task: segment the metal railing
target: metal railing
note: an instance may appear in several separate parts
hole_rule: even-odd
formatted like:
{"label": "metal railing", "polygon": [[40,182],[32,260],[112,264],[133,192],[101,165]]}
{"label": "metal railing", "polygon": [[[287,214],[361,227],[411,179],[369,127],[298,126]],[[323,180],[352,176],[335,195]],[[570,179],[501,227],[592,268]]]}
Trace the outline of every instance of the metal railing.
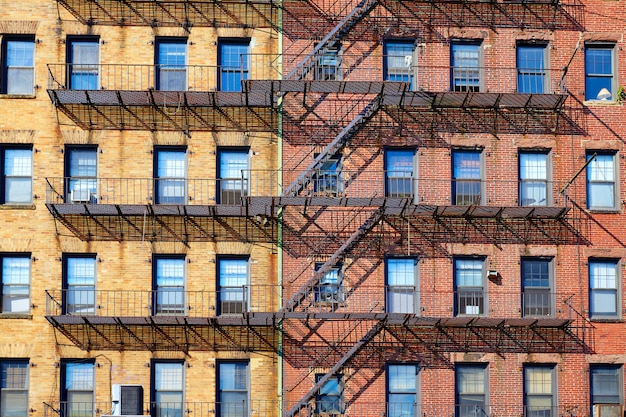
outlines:
{"label": "metal railing", "polygon": [[284,184],[291,184],[299,178],[304,178],[302,183],[292,187],[298,191],[298,196],[313,197],[382,198],[409,198],[414,204],[429,205],[442,205],[509,207],[519,206],[530,207],[566,207],[568,202],[559,191],[561,185],[554,181],[540,180],[492,180],[470,179],[444,179],[440,177],[416,177],[412,171],[380,171],[376,170],[360,171],[314,169],[306,177],[300,177],[304,169],[293,170],[285,168],[282,172],[273,170],[244,170],[239,178],[206,179],[150,178],[99,178],[85,179],[65,178],[47,178],[46,202],[53,204],[163,204],[193,205],[241,204],[243,197],[279,197]]}
{"label": "metal railing", "polygon": [[[566,301],[572,301],[572,293],[533,290],[518,292],[477,289],[468,289],[433,291],[422,291],[412,286],[365,286],[353,287],[340,284],[327,285],[322,284],[304,287],[303,296],[295,310],[312,313],[333,311],[339,313],[392,313],[416,315],[426,317],[484,316],[498,318],[535,317],[574,319]],[[279,308],[279,285],[252,285],[248,286],[222,288],[218,291],[185,291],[181,288],[169,288],[158,290],[97,290],[83,285],[80,289],[46,290],[46,316],[70,315],[114,317],[145,317],[162,315],[194,317],[214,317],[222,315],[237,315],[248,312],[277,312]],[[283,299],[288,299],[293,294],[283,289]]]}

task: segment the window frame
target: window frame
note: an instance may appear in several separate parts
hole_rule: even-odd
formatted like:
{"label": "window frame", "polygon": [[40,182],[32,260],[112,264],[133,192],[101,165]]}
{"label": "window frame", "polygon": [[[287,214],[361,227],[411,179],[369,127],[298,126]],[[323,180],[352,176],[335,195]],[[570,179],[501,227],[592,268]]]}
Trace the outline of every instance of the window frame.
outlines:
{"label": "window frame", "polygon": [[[383,40],[383,80],[393,82],[404,82],[409,84],[411,92],[417,90],[416,82],[417,80],[416,73],[418,56],[416,50],[416,39],[407,39],[387,38]],[[389,52],[390,46],[392,50],[397,47],[400,50],[406,50],[410,49],[411,55],[396,55]],[[404,56],[404,67],[392,66],[391,64],[401,60],[401,56]],[[402,71],[405,67],[407,69]]]}
{"label": "window frame", "polygon": [[[589,383],[591,408],[592,408],[590,416],[594,416],[593,409],[595,405],[613,404],[622,406],[624,400],[623,368],[623,364],[598,364],[594,363],[589,365],[589,371],[590,379]],[[616,380],[615,380],[617,399],[613,399],[613,401],[607,401],[607,398],[603,398],[600,402],[600,399],[596,397],[594,386],[594,374],[597,374],[601,371],[614,371]],[[603,396],[607,397],[607,395]]]}
{"label": "window frame", "polygon": [[[319,305],[335,305],[343,303],[345,301],[344,280],[344,267],[343,263],[337,263],[330,268],[325,272],[316,284],[314,288],[314,302]],[[314,274],[326,263],[322,261],[318,261],[314,263]],[[333,279],[332,274],[336,272],[336,284],[332,283]]]}
{"label": "window frame", "polygon": [[[60,396],[62,408],[62,415],[69,417],[88,417],[95,416],[96,373],[95,359],[91,358],[89,359],[61,359],[61,370],[60,375],[61,383]],[[91,365],[91,390],[83,389],[71,390],[67,388],[68,380],[67,381],[68,373],[67,369],[68,365]],[[91,408],[86,407],[75,414],[72,410],[72,404],[70,400],[70,395],[75,392],[76,394],[91,395]],[[77,404],[88,404],[83,402],[77,402]]]}
{"label": "window frame", "polygon": [[[188,60],[189,56],[188,45],[188,37],[179,37],[157,36],[154,41],[154,63],[155,89],[161,91],[186,91],[188,82],[187,78],[188,74]],[[161,47],[165,45],[173,45],[184,46],[184,64],[177,63],[171,64],[168,62],[162,62]],[[173,78],[165,80],[165,74],[176,74]],[[180,52],[175,52],[175,54],[180,54]],[[166,53],[165,56],[171,55]],[[182,79],[178,78],[182,75]]]}
{"label": "window frame", "polygon": [[[63,267],[62,265],[62,286],[63,290],[62,303],[62,314],[95,315],[97,312],[96,298],[97,290],[97,254],[93,253],[64,253],[62,256]],[[93,284],[90,290],[88,285],[71,285],[77,287],[86,288],[84,289],[80,289],[72,290],[69,282],[70,274],[70,259],[91,259],[93,262]],[[89,300],[90,292],[92,300],[91,305],[91,311],[81,311],[77,313],[69,307],[73,305],[86,306],[90,303],[70,303],[72,298],[71,291],[78,291],[82,300],[85,294]]]}
{"label": "window frame", "polygon": [[[241,92],[243,88],[242,82],[246,80],[250,77],[251,67],[250,57],[251,53],[251,38],[243,37],[244,38],[225,37],[223,38],[218,38],[217,45],[217,61],[218,65],[217,76],[217,90],[225,92]],[[245,47],[245,53],[246,57],[243,61],[243,68],[240,66],[231,66],[224,60],[225,56],[232,55],[232,53],[227,54],[223,49],[227,47],[231,47],[236,48]],[[243,54],[238,53],[241,62]]]}
{"label": "window frame", "polygon": [[[250,310],[250,296],[251,274],[250,257],[247,255],[218,255],[216,258],[216,293],[217,297],[216,304],[216,315],[224,315],[241,314]],[[222,285],[222,279],[224,275],[222,273],[222,266],[228,262],[236,262],[236,265],[240,267],[239,263],[245,263],[246,274],[245,279],[246,281],[241,291],[238,291],[239,286],[228,286]],[[237,299],[240,293],[241,300],[236,299],[232,300],[230,296],[234,295]],[[229,293],[228,299],[222,298]],[[229,306],[226,310],[225,305]]]}
{"label": "window frame", "polygon": [[[462,362],[460,363],[455,363],[455,370],[454,381],[455,385],[454,389],[455,399],[455,417],[465,417],[470,407],[474,410],[470,411],[472,416],[481,415],[476,413],[476,408],[481,401],[478,397],[482,397],[482,403],[483,417],[490,415],[485,411],[489,409],[489,365],[486,363],[470,363]],[[478,392],[472,392],[468,391],[467,393],[459,391],[461,388],[462,370],[481,370],[483,382],[482,387],[482,393]],[[463,396],[476,397],[473,404],[464,405],[462,398]]]}
{"label": "window frame", "polygon": [[342,69],[343,57],[343,48],[341,44],[336,42],[332,45],[326,47],[317,53],[315,57],[314,71],[313,78],[317,81],[339,81],[343,80],[343,73]]}
{"label": "window frame", "polygon": [[[154,417],[162,417],[166,416],[173,417],[184,417],[186,390],[186,368],[184,360],[170,359],[151,359],[150,366],[150,401],[151,415]],[[180,390],[157,390],[157,376],[159,365],[175,365],[173,364],[179,365],[181,372],[181,386]],[[164,403],[177,405],[178,401],[162,402],[157,400],[159,392],[170,393],[181,393],[180,407],[177,414],[166,413],[162,413],[161,408],[158,404]]]}
{"label": "window frame", "polygon": [[[488,285],[486,277],[486,257],[482,256],[454,256],[453,259],[454,316],[487,316],[488,308]],[[465,261],[480,262],[481,268],[481,282],[482,286],[478,286],[458,285],[461,270],[460,263]],[[470,295],[462,296],[464,291]],[[474,270],[477,268],[470,268]]]}
{"label": "window frame", "polygon": [[[318,166],[315,171],[315,175],[313,179],[313,187],[315,195],[322,196],[331,196],[336,197],[341,195],[345,190],[342,172],[342,154],[337,154],[329,158]],[[319,156],[315,153],[315,157]]]}
{"label": "window frame", "polygon": [[[518,204],[521,206],[553,206],[552,173],[552,154],[550,149],[518,149],[518,176],[519,180],[518,191]],[[538,167],[532,172],[531,167],[522,165],[522,160],[524,155],[541,155],[545,157],[545,178],[540,178],[536,172]],[[545,188],[545,197],[542,204],[541,200],[536,203],[536,200],[528,197],[541,193],[532,192],[536,183],[543,184]],[[529,173],[524,174],[524,171],[531,171],[529,176],[533,178],[522,178]],[[532,187],[530,192],[525,188],[529,186]],[[524,204],[529,201],[531,204]]]}
{"label": "window frame", "polygon": [[[385,300],[385,309],[387,313],[419,314],[420,310],[420,294],[419,265],[420,261],[418,257],[397,257],[385,257],[385,262],[384,266],[386,295]],[[390,261],[406,261],[408,265],[413,261],[412,275],[413,285],[394,285],[389,282],[391,277],[390,270],[391,272]],[[394,304],[393,300],[399,298],[399,308],[394,308]],[[399,292],[393,291],[396,286]],[[408,299],[406,303],[403,302],[404,299]]]}
{"label": "window frame", "polygon": [[[621,293],[622,265],[621,259],[617,258],[589,258],[588,261],[589,297],[589,316],[590,320],[618,320],[622,318],[622,297]],[[610,265],[614,268],[615,274],[615,288],[601,287],[603,288],[594,288],[593,264],[605,264]],[[595,312],[593,298],[594,292],[600,292],[600,290],[608,291],[609,290],[614,293],[615,309],[615,314],[607,313],[599,313]],[[604,302],[602,305],[606,305]]]}
{"label": "window frame", "polygon": [[[185,316],[187,313],[187,296],[186,292],[187,284],[187,279],[186,256],[175,254],[153,254],[152,259],[152,314],[166,316]],[[158,285],[158,279],[159,263],[162,261],[179,261],[182,265],[182,277],[176,277],[174,278],[182,280],[182,285]],[[178,293],[180,293],[181,303],[161,302],[159,297],[166,296],[169,301],[173,295],[175,302],[178,298]],[[173,277],[167,276],[168,280]]]}
{"label": "window frame", "polygon": [[[398,363],[392,362],[386,364],[385,371],[385,381],[386,383],[385,390],[387,410],[386,417],[415,417],[421,403],[421,370],[419,362],[409,363]],[[405,368],[415,367],[415,376],[414,380],[415,384],[415,389],[412,393],[408,387],[405,391],[400,390],[393,392],[391,381],[391,367]],[[413,403],[410,403],[401,401],[395,402],[390,399],[395,395],[409,396],[413,395],[414,399]],[[406,407],[409,407],[408,411]],[[408,371],[406,374],[409,375]]]}
{"label": "window frame", "polygon": [[[344,392],[345,388],[343,374],[335,374],[328,379],[320,388],[315,395],[315,412],[317,415],[324,414],[332,415],[345,413],[345,403]],[[328,398],[337,398],[333,401],[332,406],[336,403],[339,410],[332,410],[322,409],[322,402]],[[338,392],[336,395],[324,393],[324,388],[329,389],[325,386],[332,381],[336,381]],[[315,373],[315,383],[317,383],[327,374],[320,373]]]}
{"label": "window frame", "polygon": [[[64,167],[65,187],[65,203],[97,203],[98,199],[98,149],[97,145],[66,145],[64,151]],[[95,163],[95,171],[94,175],[80,175],[80,172],[75,175],[73,175],[73,171],[72,158],[75,152],[93,153],[93,160]],[[84,161],[91,161],[91,159],[83,158]],[[75,183],[81,186],[75,188]],[[87,188],[81,185],[87,184]],[[79,190],[76,194],[75,195],[75,190]],[[79,172],[81,167],[79,163]]]}
{"label": "window frame", "polygon": [[[241,205],[241,197],[247,197],[250,193],[250,182],[249,173],[251,166],[250,147],[218,147],[217,151],[216,172],[217,183],[216,200],[216,204]],[[225,155],[230,154],[238,154],[246,156],[246,167],[243,171],[242,179],[241,177],[234,178],[222,176],[222,163],[225,159]]]}
{"label": "window frame", "polygon": [[[4,35],[1,40],[0,53],[1,58],[0,85],[0,94],[6,95],[31,97],[35,95],[35,89],[36,85],[35,80],[36,76],[35,71],[35,52],[36,46],[35,35]],[[32,45],[32,55],[30,58],[32,61],[32,67],[26,66],[10,66],[8,61],[9,59],[8,52],[10,42],[27,42]],[[9,79],[10,77],[11,68],[17,68],[23,70],[31,70],[31,78],[30,89],[28,92],[12,91],[12,84]]]}
{"label": "window frame", "polygon": [[[29,359],[13,358],[6,359],[2,358],[0,360],[0,415],[19,416],[13,413],[2,413],[6,406],[5,402],[9,402],[8,408],[12,405],[14,410],[15,408],[15,402],[20,400],[19,396],[21,394],[26,398],[22,398],[23,406],[22,413],[20,417],[27,417],[30,415],[29,400],[29,382],[30,376],[29,367],[30,363]],[[17,375],[17,379],[23,376],[24,388],[14,387],[4,387],[4,383],[10,379],[8,369],[24,369],[23,375]],[[13,396],[13,405],[10,397]],[[15,365],[12,367],[9,365]]]}
{"label": "window frame", "polygon": [[[455,92],[481,92],[485,91],[485,82],[483,48],[483,43],[482,39],[455,39],[450,42],[450,91]],[[476,48],[476,57],[457,57],[457,53],[456,48],[468,48],[469,53],[469,47]],[[468,59],[475,60],[477,65],[460,66],[456,63],[457,59]]]}
{"label": "window frame", "polygon": [[[153,152],[154,156],[153,167],[154,189],[154,204],[163,204],[186,205],[188,196],[188,156],[187,147],[183,146],[155,146]],[[162,176],[158,173],[161,169],[168,170],[168,167],[162,167],[160,163],[160,155],[170,154],[182,156],[184,174],[182,177],[166,175]],[[178,159],[169,159],[166,161],[178,161]],[[172,187],[172,191],[164,191]]]}
{"label": "window frame", "polygon": [[[250,364],[249,360],[219,360],[218,358],[216,365],[216,417],[245,416],[249,414],[250,400],[250,389],[251,385],[250,368]],[[246,372],[245,390],[235,388],[228,390],[222,388],[222,375],[224,372],[222,369],[222,365],[232,365],[234,364],[245,364]],[[234,405],[234,409],[231,409],[232,405],[226,405],[230,403],[223,400],[221,395],[225,393],[245,393],[246,399],[242,410],[241,411],[237,405]],[[224,409],[228,407],[228,411]]]}
{"label": "window frame", "polygon": [[[75,36],[71,35],[66,37],[66,60],[67,68],[66,83],[68,89],[75,90],[100,90],[100,40],[99,36]],[[97,47],[96,51],[97,55],[95,63],[75,63],[75,51],[73,47],[79,44],[91,44]],[[79,87],[76,81],[75,76],[81,77],[85,75],[90,76],[95,75],[95,82],[91,81],[81,81]],[[87,88],[82,88],[86,86]]]}
{"label": "window frame", "polygon": [[[32,268],[31,253],[23,253],[0,253],[0,315],[26,315],[31,314],[32,280]],[[28,282],[25,286],[23,283],[13,284],[5,284],[6,279],[4,275],[4,263],[5,259],[20,259],[28,261]],[[8,289],[9,286],[23,290],[26,286],[27,295],[26,300],[23,300],[24,296],[19,298],[23,303],[26,302],[27,308],[26,310],[18,311],[9,310],[5,311],[5,301],[11,302],[13,298],[9,295],[12,293]]]}
{"label": "window frame", "polygon": [[[608,42],[586,42],[584,46],[584,65],[585,87],[585,101],[617,101],[617,85],[618,63],[616,57],[616,43],[606,41]],[[611,71],[610,74],[602,73],[590,73],[588,59],[589,57],[588,50],[600,50],[609,51],[611,60],[609,67]],[[604,82],[598,91],[593,96],[590,91],[590,85],[591,81],[597,81],[601,79],[609,79],[608,83]],[[607,88],[611,94],[610,98],[605,100],[599,99],[597,96],[602,88]]]}
{"label": "window frame", "polygon": [[[460,205],[464,206],[475,205],[483,205],[485,200],[485,170],[484,149],[480,148],[453,148],[451,152],[451,186],[452,205]],[[461,176],[457,176],[456,172],[463,169],[462,165],[457,166],[457,156],[464,155],[478,155],[479,178]],[[458,193],[459,185],[467,184],[462,188],[469,188],[470,193]],[[477,182],[478,186],[479,196],[471,191],[475,191]],[[468,158],[469,163],[473,163]],[[469,167],[470,171],[474,167]],[[463,199],[460,202],[459,197]],[[461,163],[463,160],[459,160]]]}
{"label": "window frame", "polygon": [[[552,364],[528,363],[523,364],[523,397],[524,415],[530,417],[552,417],[558,415],[554,412],[557,411],[558,402],[557,398],[558,392],[556,365]],[[551,390],[550,394],[538,393],[529,393],[529,372],[534,369],[539,370],[549,370],[551,377],[550,383],[551,385]],[[545,411],[538,409],[536,410],[537,414],[534,414],[530,407],[536,407],[529,405],[529,400],[534,399],[543,399],[549,398],[551,403],[550,408],[550,413],[546,415]]]}
{"label": "window frame", "polygon": [[[385,186],[385,196],[390,197],[410,198],[413,201],[418,202],[418,196],[417,188],[418,182],[418,152],[417,148],[408,147],[406,148],[384,148],[384,154],[383,167],[385,179],[384,188]],[[395,153],[399,156],[406,154],[411,154],[411,171],[405,171],[393,169],[395,167],[390,160]],[[400,181],[404,182],[408,179],[409,183],[409,193],[400,192]],[[393,176],[389,173],[397,173],[409,174],[409,176]],[[394,180],[397,179],[394,187]],[[394,192],[394,188],[399,191]]]}
{"label": "window frame", "polygon": [[[586,208],[593,211],[616,212],[620,210],[620,190],[619,183],[620,159],[617,151],[592,151],[588,150],[586,153],[586,160],[588,161],[596,153],[596,157],[589,164],[586,168]],[[598,157],[611,157],[613,181],[603,180],[605,181],[593,180],[589,177],[593,176],[594,163],[599,163]],[[593,195],[591,190],[597,186],[613,186],[612,198],[613,200],[613,206],[594,206],[592,199]],[[600,174],[601,172],[601,167],[596,167]]]}
{"label": "window frame", "polygon": [[[533,257],[525,256],[520,258],[520,277],[522,296],[521,300],[522,304],[521,312],[523,317],[555,317],[556,311],[556,295],[554,289],[555,281],[554,258],[541,256]],[[548,280],[548,286],[536,286],[526,285],[527,279],[532,280],[536,280],[536,271],[527,269],[532,267],[532,263],[540,263],[543,268],[544,264],[547,268]],[[535,307],[535,313],[529,312],[530,305],[539,305],[539,307]]]}
{"label": "window frame", "polygon": [[[0,144],[0,167],[2,175],[2,180],[0,184],[0,205],[16,206],[33,205],[33,180],[34,176],[33,145],[5,144]],[[7,151],[11,151],[13,150],[29,151],[30,155],[30,166],[29,164],[30,175],[13,175],[7,174]],[[27,201],[11,201],[7,196],[10,187],[8,184],[9,180],[14,178],[24,180],[29,179],[30,190],[29,194],[31,198]]]}
{"label": "window frame", "polygon": [[[517,92],[521,94],[550,94],[550,81],[549,66],[545,64],[549,62],[549,44],[545,42],[518,41],[516,45],[516,59],[517,81]],[[535,68],[527,64],[523,68],[522,64],[528,62],[528,58],[519,54],[526,49],[533,50],[540,50],[541,61],[539,66]],[[521,81],[534,77],[541,78],[541,82]]]}

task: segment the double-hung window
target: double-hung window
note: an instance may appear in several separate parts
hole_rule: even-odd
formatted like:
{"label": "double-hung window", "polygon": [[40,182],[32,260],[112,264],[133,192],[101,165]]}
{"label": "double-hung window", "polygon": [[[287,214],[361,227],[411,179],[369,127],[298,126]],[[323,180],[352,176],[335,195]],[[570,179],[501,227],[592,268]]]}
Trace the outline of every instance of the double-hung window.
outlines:
{"label": "double-hung window", "polygon": [[418,310],[419,296],[417,289],[418,266],[419,264],[417,258],[386,258],[386,278],[387,298],[386,296],[387,311],[393,313],[416,314]]}
{"label": "double-hung window", "polygon": [[218,361],[218,389],[217,417],[236,417],[248,415],[249,388],[249,365],[247,361]]}
{"label": "double-hung window", "polygon": [[315,80],[326,81],[340,80],[342,78],[341,67],[342,58],[341,55],[341,44],[334,44],[336,45],[324,49],[316,57]]}
{"label": "double-hung window", "polygon": [[35,41],[33,36],[4,36],[2,43],[1,57],[2,57],[1,94],[24,95],[34,95],[34,59]]}
{"label": "double-hung window", "polygon": [[152,415],[156,417],[183,417],[183,410],[185,387],[185,364],[181,361],[164,361],[156,360],[152,362],[151,370],[152,384],[151,397]]}
{"label": "double-hung window", "polygon": [[416,157],[416,151],[413,149],[389,149],[385,151],[385,169],[385,192],[387,197],[414,197],[416,191],[414,188],[416,176],[415,175],[417,166]]}
{"label": "double-hung window", "polygon": [[482,153],[480,150],[454,149],[452,153],[452,199],[454,205],[480,205],[483,201],[483,180],[484,176],[483,171]]}
{"label": "double-hung window", "polygon": [[223,204],[241,204],[241,198],[248,196],[249,154],[249,148],[233,148],[231,149],[218,149],[218,203]]}
{"label": "double-hung window", "polygon": [[455,315],[481,315],[485,314],[486,295],[484,285],[484,258],[455,257],[454,262],[454,280],[455,302]]}
{"label": "double-hung window", "polygon": [[389,81],[409,83],[411,90],[415,90],[415,79],[414,74],[416,66],[414,60],[416,56],[415,51],[415,42],[412,40],[386,40],[383,45],[384,63],[383,61],[384,80]]}
{"label": "double-hung window", "polygon": [[[344,293],[343,288],[343,271],[342,264],[338,264],[329,268],[321,277],[315,288],[315,301],[319,303],[336,303],[343,302]],[[323,262],[315,262],[315,271],[320,270],[324,264]]]}
{"label": "double-hung window", "polygon": [[65,152],[65,172],[67,188],[66,195],[70,196],[68,202],[75,203],[93,203],[97,202],[97,148],[92,146],[67,146]]}
{"label": "double-hung window", "polygon": [[591,416],[603,416],[605,415],[621,417],[621,407],[623,395],[622,366],[618,365],[592,364],[590,367],[590,375],[591,403],[593,408]]}
{"label": "double-hung window", "polygon": [[552,316],[554,313],[554,302],[555,296],[552,290],[552,286],[553,280],[552,276],[553,272],[552,258],[536,257],[538,258],[522,258],[521,262],[523,314],[525,317]]}
{"label": "double-hung window", "polygon": [[487,417],[488,415],[486,388],[488,386],[487,382],[486,367],[484,364],[457,364],[455,367],[455,381],[456,407],[455,417]]}
{"label": "double-hung window", "polygon": [[616,180],[617,172],[616,161],[620,161],[616,157],[616,153],[612,152],[597,152],[594,157],[593,152],[587,152],[587,160],[593,157],[593,159],[587,167],[586,178],[587,176],[587,208],[594,210],[616,210],[619,208],[617,202],[618,189]]}
{"label": "double-hung window", "polygon": [[155,156],[155,202],[158,204],[185,204],[187,193],[186,185],[187,169],[187,162],[186,149],[182,147],[157,147],[154,152]]}
{"label": "double-hung window", "polygon": [[69,88],[77,90],[99,90],[99,39],[95,37],[88,37],[82,38],[68,37],[67,44],[67,56],[69,80]]}
{"label": "double-hung window", "polygon": [[615,44],[607,43],[587,43],[585,46],[585,100],[616,100],[616,84]]}
{"label": "double-hung window", "polygon": [[0,416],[7,417],[25,417],[29,416],[28,398],[29,376],[29,361],[25,359],[2,359],[0,362]]}
{"label": "double-hung window", "polygon": [[548,81],[546,65],[546,54],[547,48],[545,44],[517,44],[517,90],[519,93],[536,94],[541,94],[548,91]]}
{"label": "double-hung window", "polygon": [[451,90],[458,92],[477,92],[481,91],[482,79],[481,74],[482,70],[481,65],[481,43],[468,41],[454,41],[451,45]]}
{"label": "double-hung window", "polygon": [[220,39],[218,42],[218,60],[219,64],[218,73],[218,90],[226,92],[237,92],[242,91],[243,85],[241,83],[249,77],[250,55],[250,39]]}
{"label": "double-hung window", "polygon": [[[334,375],[329,378],[321,387],[316,395],[315,412],[319,415],[323,414],[330,415],[339,415],[344,413],[343,379],[342,375]],[[325,375],[323,374],[316,374],[315,378],[317,384]]]}
{"label": "double-hung window", "polygon": [[95,383],[94,360],[77,360],[62,360],[61,380],[61,396],[62,406],[61,415],[69,417],[93,417],[95,409],[94,404],[95,398],[94,391]]}
{"label": "double-hung window", "polygon": [[30,254],[8,254],[0,256],[1,265],[0,294],[2,302],[2,313],[11,313],[22,314],[30,312]]}
{"label": "double-hung window", "polygon": [[185,315],[185,257],[181,255],[155,255],[153,259],[153,311],[154,314],[168,315]]}
{"label": "double-hung window", "polygon": [[32,151],[32,146],[26,146],[0,145],[0,151],[2,166],[3,181],[1,185],[3,189],[1,194],[4,204],[23,204],[32,202],[32,174],[33,170]]}
{"label": "double-hung window", "polygon": [[239,314],[248,311],[249,267],[249,258],[246,256],[234,256],[221,256],[217,258],[218,278],[218,314]]}
{"label": "double-hung window", "polygon": [[64,279],[63,283],[64,295],[64,314],[95,314],[96,310],[95,301],[96,269],[96,256],[93,254],[76,254],[74,255],[64,255]]}
{"label": "double-hung window", "polygon": [[419,366],[414,364],[389,364],[387,368],[387,417],[414,417],[416,414],[416,407],[418,403],[418,391],[419,387],[418,378]]}
{"label": "double-hung window", "polygon": [[530,417],[550,417],[557,415],[555,391],[556,393],[555,369],[553,365],[526,365],[524,368],[524,403],[525,411],[524,415]]}
{"label": "double-hung window", "polygon": [[185,91],[187,82],[187,71],[186,67],[187,59],[187,38],[157,38],[155,43],[156,47],[155,55],[156,65],[155,73],[156,75],[156,89],[168,91]]}
{"label": "double-hung window", "polygon": [[592,319],[604,318],[613,319],[621,317],[621,301],[619,287],[621,281],[619,260],[613,259],[590,259],[588,263],[589,273],[589,314]]}
{"label": "double-hung window", "polygon": [[550,176],[549,152],[545,151],[519,151],[519,206],[546,206],[551,204],[551,189],[549,180]]}
{"label": "double-hung window", "polygon": [[334,156],[322,163],[316,173],[314,181],[314,191],[316,195],[331,196],[337,196],[343,192],[343,182],[341,176],[341,171],[340,156]]}

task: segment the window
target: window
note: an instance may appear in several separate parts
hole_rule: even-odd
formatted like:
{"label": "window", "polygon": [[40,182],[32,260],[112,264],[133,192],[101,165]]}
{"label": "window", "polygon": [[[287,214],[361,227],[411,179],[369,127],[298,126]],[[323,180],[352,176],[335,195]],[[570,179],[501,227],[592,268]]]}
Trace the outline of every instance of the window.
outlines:
{"label": "window", "polygon": [[32,202],[32,147],[12,146],[4,146],[0,145],[1,160],[3,164],[3,180],[2,185],[4,189],[2,194],[5,204],[23,204]]}
{"label": "window", "polygon": [[67,56],[69,79],[69,88],[77,90],[99,90],[99,39],[95,37],[78,38],[68,37],[67,44]]}
{"label": "window", "polygon": [[24,95],[34,95],[34,37],[30,36],[4,36],[2,43],[2,49],[1,53],[2,59],[2,80],[1,91],[3,94]]}
{"label": "window", "polygon": [[30,255],[26,254],[16,255],[1,255],[0,259],[2,263],[0,293],[2,301],[2,313],[30,313]]}
{"label": "window", "polygon": [[[315,288],[315,301],[319,303],[336,303],[343,302],[343,277],[342,264],[338,264],[331,267],[323,274]],[[324,264],[323,262],[315,262],[315,271],[320,270]]]}
{"label": "window", "polygon": [[154,296],[153,300],[154,310],[154,314],[173,315],[181,315],[185,314],[185,257],[176,255],[155,255],[153,259],[153,280]]}
{"label": "window", "polygon": [[483,270],[484,262],[484,258],[454,258],[455,302],[455,315],[481,315],[485,313],[485,306],[484,275]]}
{"label": "window", "polygon": [[249,78],[250,43],[250,39],[220,39],[218,43],[218,55],[219,67],[218,72],[219,76],[218,83],[218,90],[228,92],[241,92],[243,87],[242,82]]}
{"label": "window", "polygon": [[0,416],[7,417],[25,417],[29,416],[28,398],[29,376],[29,360],[0,360]]}
{"label": "window", "polygon": [[[343,391],[343,379],[341,375],[336,375],[330,377],[322,386],[319,390],[316,396],[315,412],[318,414],[343,414],[344,410]],[[326,375],[323,374],[316,374],[316,384]]]}
{"label": "window", "polygon": [[617,210],[616,168],[616,153],[598,153],[594,157],[592,152],[587,154],[587,160],[594,158],[587,167],[587,208],[599,210]]}
{"label": "window", "polygon": [[187,53],[187,38],[157,38],[155,43],[156,47],[155,55],[156,67],[155,71],[156,77],[156,89],[167,91],[185,91],[187,79],[186,69]]}
{"label": "window", "polygon": [[[618,365],[595,365],[590,365],[591,391],[591,402],[593,406],[602,405],[614,404],[618,405],[622,404],[622,367]],[[594,415],[602,416],[602,414],[591,413]]]}
{"label": "window", "polygon": [[546,66],[546,57],[547,45],[543,44],[517,44],[517,88],[519,93],[537,94],[541,94],[549,91],[548,80]]}
{"label": "window", "polygon": [[314,75],[316,80],[326,81],[341,80],[342,76],[341,71],[341,54],[340,56],[341,45],[336,44],[334,45],[322,50],[317,56],[316,71]]}
{"label": "window", "polygon": [[180,361],[153,361],[151,368],[152,388],[151,393],[152,415],[156,417],[183,417],[184,389],[185,383],[184,366],[184,362]]}
{"label": "window", "polygon": [[451,79],[452,91],[463,92],[477,92],[481,91],[481,57],[480,50],[481,44],[478,42],[472,42],[456,41],[451,43],[451,62],[452,70]]}
{"label": "window", "polygon": [[387,366],[387,417],[414,417],[416,413],[416,406],[418,402],[418,376],[419,368],[417,365],[397,364]]}
{"label": "window", "polygon": [[523,316],[552,316],[554,313],[554,294],[552,290],[552,275],[553,271],[552,258],[522,258],[521,263],[523,310]]}
{"label": "window", "polygon": [[69,202],[74,203],[97,203],[97,148],[90,146],[67,146],[65,152],[65,176],[67,179],[67,195],[69,195]]}
{"label": "window", "polygon": [[550,365],[526,365],[524,368],[524,404],[526,411],[524,415],[530,417],[547,417],[556,416],[555,389],[555,381],[554,366]]}
{"label": "window", "polygon": [[419,264],[417,258],[387,258],[386,263],[387,306],[387,312],[395,313],[416,314],[418,310],[419,294],[417,291],[417,273]]}
{"label": "window", "polygon": [[455,368],[456,405],[456,413],[455,417],[485,417],[489,416],[486,400],[487,399],[486,392],[487,383],[486,378],[486,366],[482,364],[457,364]]}
{"label": "window", "polygon": [[79,254],[75,255],[63,255],[64,265],[63,284],[64,294],[64,314],[95,314],[96,310],[95,301],[96,267],[96,256],[92,254]]}
{"label": "window", "polygon": [[314,180],[314,191],[316,195],[329,196],[337,196],[344,191],[343,183],[341,179],[341,173],[340,156],[335,156],[322,163],[320,167],[317,171]]}
{"label": "window", "polygon": [[413,197],[415,192],[414,187],[415,174],[417,170],[416,151],[413,149],[389,149],[385,151],[385,192],[387,197]]}
{"label": "window", "polygon": [[218,283],[218,314],[240,314],[248,310],[249,265],[249,257],[227,256],[229,257],[218,257],[217,262],[219,282]]}
{"label": "window", "polygon": [[383,68],[385,81],[404,82],[409,83],[411,90],[415,90],[415,80],[414,73],[416,66],[414,60],[415,56],[415,42],[412,40],[386,40],[383,45],[384,63]]}
{"label": "window", "polygon": [[218,152],[218,185],[219,191],[218,196],[220,204],[241,204],[241,198],[248,195],[249,149],[220,149]]}
{"label": "window", "polygon": [[248,415],[248,383],[249,379],[248,370],[248,362],[238,361],[218,361],[218,408],[217,417],[235,417]]}
{"label": "window", "polygon": [[61,387],[62,415],[68,417],[93,417],[95,409],[94,404],[94,381],[95,377],[93,360],[80,360],[62,360],[61,378],[62,380]]}
{"label": "window", "polygon": [[[614,56],[615,45],[608,43],[590,43],[585,45],[585,100],[601,100],[616,99],[615,61]],[[608,91],[609,96],[604,95],[603,88]]]}
{"label": "window", "polygon": [[551,189],[549,182],[550,175],[549,155],[549,151],[519,151],[519,204],[522,206],[546,206],[551,204]]}
{"label": "window", "polygon": [[479,150],[472,150],[456,149],[452,151],[452,176],[453,174],[452,188],[453,204],[458,205],[478,205],[482,204],[483,173],[482,164],[482,152]]}
{"label": "window", "polygon": [[621,270],[619,260],[605,259],[590,259],[588,264],[589,266],[589,284],[590,292],[589,299],[590,305],[589,312],[591,319],[604,318],[619,318],[621,315],[621,304],[619,286],[621,279],[619,271]]}
{"label": "window", "polygon": [[158,204],[186,204],[186,186],[187,166],[186,149],[175,147],[157,147],[155,151],[155,202]]}

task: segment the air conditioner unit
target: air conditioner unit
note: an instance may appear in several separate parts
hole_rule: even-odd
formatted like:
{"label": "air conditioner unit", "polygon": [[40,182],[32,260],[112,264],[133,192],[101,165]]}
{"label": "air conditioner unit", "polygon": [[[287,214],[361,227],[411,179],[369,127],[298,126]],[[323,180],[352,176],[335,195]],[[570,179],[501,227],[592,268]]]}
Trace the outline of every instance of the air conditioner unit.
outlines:
{"label": "air conditioner unit", "polygon": [[71,190],[70,199],[72,203],[96,203],[96,197],[94,193],[91,193],[89,189],[77,189]]}
{"label": "air conditioner unit", "polygon": [[623,406],[619,404],[593,404],[593,417],[623,417]]}
{"label": "air conditioner unit", "polygon": [[112,401],[112,408],[111,415],[116,416],[134,416],[143,415],[143,388],[141,385],[121,384],[113,384],[111,397]]}

